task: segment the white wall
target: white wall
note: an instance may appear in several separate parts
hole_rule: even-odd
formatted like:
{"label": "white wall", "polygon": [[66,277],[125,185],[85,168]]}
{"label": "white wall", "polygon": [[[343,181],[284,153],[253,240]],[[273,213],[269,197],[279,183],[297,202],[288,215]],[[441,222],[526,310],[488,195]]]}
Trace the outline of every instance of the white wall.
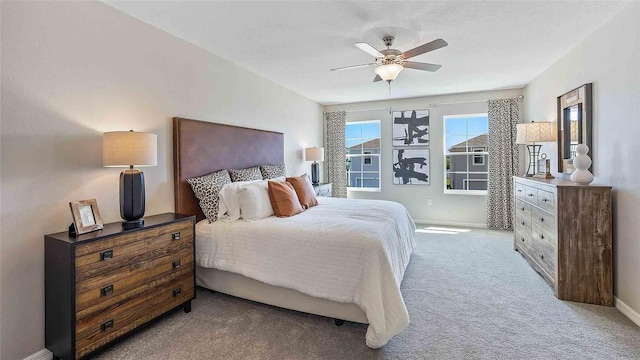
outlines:
{"label": "white wall", "polygon": [[296,175],[309,170],[309,164],[302,161],[302,148],[322,144],[322,107],[318,104],[106,5],[93,2],[2,2],[1,12],[2,52],[1,165],[1,210],[0,259],[2,299],[0,309],[2,338],[0,358],[8,360],[21,359],[44,348],[43,234],[65,230],[72,220],[67,202],[96,197],[104,222],[118,221],[118,177],[121,170],[101,167],[102,132],[114,130],[150,131],[158,135],[158,167],[146,168],[147,215],[173,211],[171,117],[179,116],[285,132],[285,158],[289,174]]}
{"label": "white wall", "polygon": [[[585,83],[593,82],[593,167],[596,183],[613,185],[614,207],[614,294],[640,314],[640,209],[640,147],[638,137],[640,133],[640,3],[632,2],[625,8],[525,87],[525,114],[528,119],[539,120],[556,120],[556,97]],[[545,146],[546,151],[555,159],[556,150],[555,146]]]}
{"label": "white wall", "polygon": [[[487,113],[487,99],[510,98],[521,95],[522,89],[470,93],[361,103],[325,106],[325,111],[347,111],[347,121],[381,120],[381,192],[371,192],[349,191],[348,197],[359,198],[392,200],[402,203],[416,221],[442,224],[453,223],[486,226],[486,196],[472,195],[444,194],[444,161],[443,116],[450,115]],[[388,110],[360,111],[353,110],[389,108],[396,110],[430,109],[430,185],[393,185],[392,160],[392,127],[391,116]],[[474,100],[485,100],[478,102],[430,106],[430,103],[443,103]],[[432,199],[432,206],[427,205],[427,199]],[[387,84],[375,84],[380,87]]]}

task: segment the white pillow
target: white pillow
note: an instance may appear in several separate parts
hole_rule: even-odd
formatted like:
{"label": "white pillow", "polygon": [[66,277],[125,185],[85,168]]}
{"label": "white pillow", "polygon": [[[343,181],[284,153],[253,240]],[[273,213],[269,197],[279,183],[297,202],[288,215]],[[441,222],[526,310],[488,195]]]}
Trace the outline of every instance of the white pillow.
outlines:
{"label": "white pillow", "polygon": [[272,207],[268,191],[268,181],[284,181],[284,178],[277,178],[240,186],[238,190],[238,195],[240,206],[241,218],[248,221],[253,221],[276,215]]}
{"label": "white pillow", "polygon": [[234,221],[240,219],[240,205],[239,205],[237,193],[239,186],[240,186],[261,181],[263,180],[253,180],[249,181],[242,181],[229,183],[224,185],[219,192],[219,203],[218,218],[228,222]]}

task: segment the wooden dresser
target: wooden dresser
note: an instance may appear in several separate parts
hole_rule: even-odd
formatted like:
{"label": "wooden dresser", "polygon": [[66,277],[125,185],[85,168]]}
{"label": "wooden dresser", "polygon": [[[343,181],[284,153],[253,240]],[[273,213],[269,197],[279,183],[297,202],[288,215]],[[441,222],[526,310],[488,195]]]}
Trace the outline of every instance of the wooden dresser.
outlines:
{"label": "wooden dresser", "polygon": [[54,359],[75,359],[83,357],[167,312],[178,307],[183,307],[187,313],[191,308],[191,300],[195,298],[195,270],[194,251],[195,217],[168,213],[145,218],[144,227],[124,231],[120,222],[105,225],[103,230],[78,236],[70,236],[65,232],[45,236],[45,345],[54,355]]}
{"label": "wooden dresser", "polygon": [[545,279],[550,283],[558,299],[609,306],[613,306],[612,279],[612,217],[611,186],[577,185],[567,180],[514,177],[515,231],[514,246]]}
{"label": "wooden dresser", "polygon": [[316,194],[316,196],[323,197],[332,197],[332,183],[322,183],[318,184],[314,184],[313,186]]}

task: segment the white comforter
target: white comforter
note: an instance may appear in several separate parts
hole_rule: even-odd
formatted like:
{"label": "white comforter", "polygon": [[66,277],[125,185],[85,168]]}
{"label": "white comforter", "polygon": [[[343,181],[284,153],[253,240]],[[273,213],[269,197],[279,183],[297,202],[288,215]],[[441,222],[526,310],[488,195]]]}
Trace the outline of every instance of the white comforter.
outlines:
{"label": "white comforter", "polygon": [[233,272],[272,285],[293,289],[311,296],[341,302],[357,304],[366,314],[369,324],[366,336],[366,344],[373,349],[384,346],[390,338],[399,333],[408,325],[409,318],[399,287],[415,246],[414,235],[415,225],[404,206],[390,201],[325,198],[319,198],[319,205],[311,208],[301,214],[288,218],[278,218],[274,216],[253,222],[242,221],[209,223],[204,221],[197,224],[196,248],[198,266]]}

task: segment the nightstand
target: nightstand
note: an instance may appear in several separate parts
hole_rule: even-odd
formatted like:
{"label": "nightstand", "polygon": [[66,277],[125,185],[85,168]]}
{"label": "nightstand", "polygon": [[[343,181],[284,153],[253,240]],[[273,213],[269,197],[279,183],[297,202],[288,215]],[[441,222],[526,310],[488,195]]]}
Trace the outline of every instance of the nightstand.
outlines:
{"label": "nightstand", "polygon": [[124,230],[120,222],[105,225],[102,230],[77,236],[70,236],[67,232],[45,235],[45,347],[54,353],[53,359],[78,359],[86,356],[172,310],[181,307],[187,312],[191,312],[191,302],[195,297],[195,217],[171,213],[145,217],[143,227]]}
{"label": "nightstand", "polygon": [[314,189],[317,197],[332,197],[332,183],[322,183],[318,184],[313,184]]}

